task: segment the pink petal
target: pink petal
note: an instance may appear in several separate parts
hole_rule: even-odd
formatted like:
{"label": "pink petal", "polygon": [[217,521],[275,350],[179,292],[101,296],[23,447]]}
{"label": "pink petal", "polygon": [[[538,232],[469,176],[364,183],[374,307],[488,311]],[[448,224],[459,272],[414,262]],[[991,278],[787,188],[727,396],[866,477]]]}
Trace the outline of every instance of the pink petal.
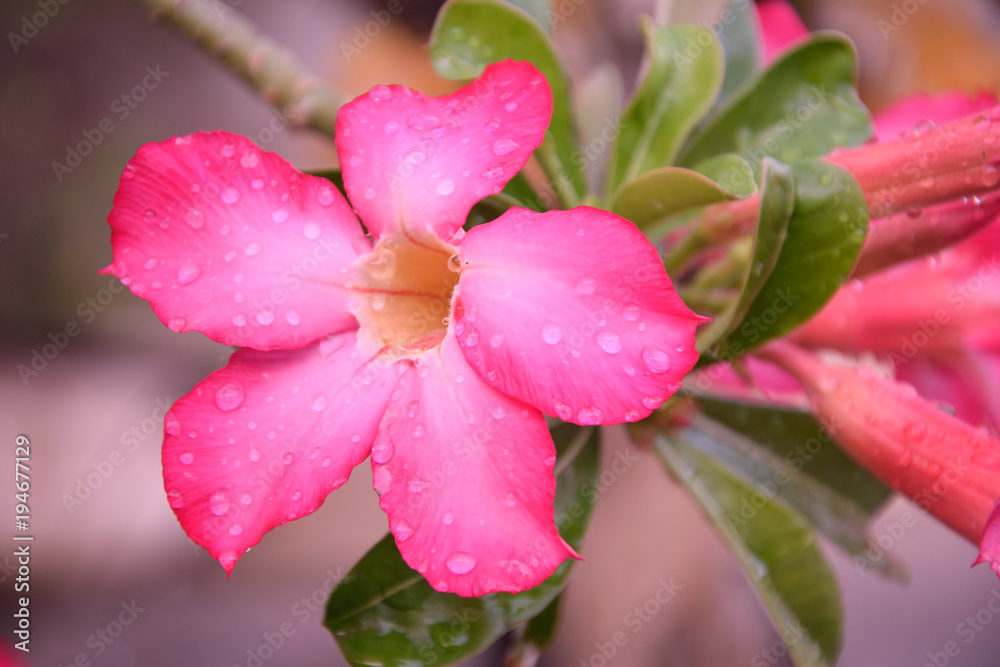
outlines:
{"label": "pink petal", "polygon": [[419,237],[431,233],[446,241],[463,225],[472,206],[482,198],[497,193],[523,167],[533,150],[541,144],[553,109],[551,91],[543,75],[531,63],[506,60],[487,67],[478,79],[451,95],[432,98],[402,86],[378,86],[339,109],[336,138],[346,191],[363,222],[376,238],[387,235]]}
{"label": "pink petal", "polygon": [[382,422],[372,452],[374,484],[403,559],[424,576],[435,589],[472,597],[500,591],[516,593],[541,583],[565,560],[577,554],[559,537],[553,516],[555,449],[542,415],[528,406],[485,385],[465,361],[452,336],[446,336],[441,347],[427,354],[419,365],[402,376]]}
{"label": "pink petal", "polygon": [[990,563],[990,567],[1000,576],[1000,500],[997,500],[993,510],[988,519],[986,525],[980,545],[980,552],[973,566],[986,562]]}
{"label": "pink petal", "polygon": [[561,419],[582,424],[611,424],[642,419],[674,393],[698,358],[693,333],[703,318],[693,314],[678,297],[655,249],[633,224],[609,212],[580,206],[569,211],[533,212],[513,207],[494,222],[472,228],[459,247],[461,272],[454,303],[454,330],[470,364],[493,386]]}
{"label": "pink petal", "polygon": [[763,58],[765,63],[769,63],[777,58],[786,50],[810,34],[808,29],[802,22],[794,8],[784,0],[767,0],[755,4],[761,27],[760,35],[764,53]]}
{"label": "pink petal", "polygon": [[976,112],[989,109],[997,104],[997,97],[993,94],[986,92],[975,95],[962,92],[953,92],[936,95],[916,94],[904,98],[875,115],[876,133],[880,141],[895,139],[904,133],[911,132],[920,124],[925,122],[942,123],[958,119]]}
{"label": "pink petal", "polygon": [[327,334],[357,326],[347,309],[347,293],[343,287],[347,264],[371,246],[342,195],[328,180],[302,174],[275,153],[263,151],[245,137],[218,131],[191,135],[144,145],[126,167],[109,216],[115,260],[103,271],[118,276],[137,295],[148,300],[161,320],[175,331],[197,330],[220,343],[264,349],[300,347]]}
{"label": "pink petal", "polygon": [[330,492],[345,483],[352,469],[368,456],[380,418],[397,377],[386,360],[367,358],[356,353],[356,332],[334,335],[303,349],[268,352],[245,349],[234,352],[227,367],[213,373],[173,406],[166,416],[163,456],[165,486],[170,503],[187,535],[207,549],[230,574],[237,560],[271,528],[315,511]]}

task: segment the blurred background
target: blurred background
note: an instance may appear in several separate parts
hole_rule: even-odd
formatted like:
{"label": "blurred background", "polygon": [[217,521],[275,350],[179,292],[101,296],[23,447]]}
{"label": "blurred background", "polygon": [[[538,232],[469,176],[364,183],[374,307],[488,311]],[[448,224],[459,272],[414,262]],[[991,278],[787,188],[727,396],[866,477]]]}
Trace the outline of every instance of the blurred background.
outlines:
{"label": "blurred background", "polygon": [[[32,493],[31,653],[0,657],[0,665],[233,666],[343,664],[333,639],[320,624],[327,591],[387,529],[365,465],[313,515],[267,534],[227,580],[218,564],[185,538],[165,499],[160,476],[159,449],[164,409],[226,360],[229,350],[195,333],[177,335],[159,323],[147,304],[98,271],[111,260],[107,216],[122,168],[142,143],[202,130],[222,129],[245,134],[303,167],[335,162],[332,141],[290,128],[258,98],[186,39],[152,20],[140,3],[117,0],[52,0],[58,11],[33,32],[24,23],[41,10],[39,1],[4,0],[0,11],[0,286],[0,436],[3,447],[0,517],[13,523],[13,453],[16,434],[30,437]],[[602,494],[566,598],[561,633],[541,665],[599,667],[604,664],[597,645],[610,640],[632,610],[653,598],[665,580],[682,586],[606,664],[630,666],[788,665],[788,658],[735,561],[686,495],[673,485],[653,458],[640,451],[640,460]],[[1000,604],[1000,581],[986,568],[969,569],[976,549],[903,501],[894,501],[876,521],[874,534],[888,533],[910,511],[918,517],[891,545],[891,555],[907,565],[912,581],[904,587],[859,570],[849,558],[827,550],[843,584],[847,635],[840,665],[994,667],[1000,663],[1000,617],[991,610]],[[798,5],[809,27],[841,29],[854,39],[861,55],[861,92],[874,111],[914,90],[1000,90],[1000,4],[986,0],[816,0]],[[356,0],[229,0],[215,3],[222,12],[234,6],[349,96],[392,81],[439,94],[451,86],[433,77],[424,45],[440,1],[414,0],[347,64],[341,50],[385,3]],[[576,81],[606,61],[621,67],[629,90],[642,54],[637,15],[652,11],[652,0],[582,0],[554,35]],[[11,644],[15,565],[11,541],[0,547],[0,644]],[[60,348],[35,374],[23,372],[44,345]],[[92,142],[90,153],[66,170],[68,146]],[[295,629],[274,651],[260,650],[286,621]],[[628,444],[614,432],[606,452],[609,461]],[[468,664],[499,665],[499,651]]]}

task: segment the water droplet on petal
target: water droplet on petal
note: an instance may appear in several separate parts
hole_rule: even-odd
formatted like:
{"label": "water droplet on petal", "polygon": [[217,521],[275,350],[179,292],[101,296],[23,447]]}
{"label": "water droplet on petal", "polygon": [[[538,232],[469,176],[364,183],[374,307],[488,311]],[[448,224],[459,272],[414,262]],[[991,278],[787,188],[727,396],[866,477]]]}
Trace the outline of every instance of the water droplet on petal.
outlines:
{"label": "water droplet on petal", "polygon": [[224,203],[231,204],[236,203],[240,197],[240,193],[235,187],[229,186],[222,191],[220,198]]}
{"label": "water droplet on petal", "polygon": [[424,151],[419,147],[415,147],[406,152],[404,156],[407,162],[411,164],[419,164],[425,161],[426,155]]}
{"label": "water droplet on petal", "polygon": [[643,398],[643,405],[647,408],[653,410],[657,409],[662,405],[663,401],[662,397],[654,396],[648,396]]}
{"label": "water droplet on petal", "polygon": [[177,280],[180,284],[185,285],[192,283],[199,278],[202,272],[200,267],[191,263],[185,263],[178,269]]}
{"label": "water droplet on petal", "polygon": [[370,200],[374,200],[376,193],[374,188],[369,187],[364,189],[363,194],[364,198]]}
{"label": "water droplet on petal", "polygon": [[515,102],[508,102],[504,107],[507,112],[511,112],[515,111],[518,107],[518,104]]}
{"label": "water droplet on petal", "polygon": [[494,167],[488,168],[481,172],[481,176],[486,179],[495,179],[503,176],[505,172],[504,168],[498,165]]}
{"label": "water droplet on petal", "polygon": [[168,322],[168,328],[176,332],[182,332],[185,328],[187,323],[185,319],[180,317],[173,317]]}
{"label": "water droplet on petal", "polygon": [[443,523],[447,525],[451,525],[454,521],[454,517],[452,513],[445,513],[442,518]]}
{"label": "water droplet on petal", "polygon": [[573,415],[573,411],[571,407],[560,402],[555,402],[554,407],[556,412],[556,416],[565,421],[571,419]]}
{"label": "water droplet on petal", "polygon": [[333,203],[335,196],[331,186],[324,185],[319,188],[316,196],[319,203],[324,206],[328,206]]}
{"label": "water droplet on petal", "polygon": [[453,573],[457,575],[463,575],[469,573],[476,565],[476,558],[470,554],[460,551],[456,551],[449,556],[445,563],[447,568]]}
{"label": "water droplet on petal", "polygon": [[238,523],[235,523],[230,526],[228,530],[229,534],[233,536],[237,536],[243,533],[244,529],[242,525]]}
{"label": "water droplet on petal", "polygon": [[224,514],[228,511],[230,503],[228,497],[224,491],[221,490],[216,492],[210,497],[209,504],[211,513],[216,516],[220,516]]}
{"label": "water droplet on petal", "polygon": [[255,316],[255,319],[259,325],[266,326],[272,324],[274,320],[274,312],[269,310],[268,310],[258,312]]}
{"label": "water droplet on petal", "polygon": [[508,493],[504,501],[505,506],[512,508],[517,505],[517,499],[512,493]]}
{"label": "water droplet on petal", "polygon": [[620,336],[615,332],[608,330],[600,330],[595,337],[597,342],[603,351],[609,354],[618,354],[622,348],[622,342]]}
{"label": "water droplet on petal", "polygon": [[261,243],[253,242],[246,246],[244,251],[246,255],[251,256],[255,256],[260,252],[262,248],[260,244]]}
{"label": "water droplet on petal", "polygon": [[289,325],[295,326],[299,325],[301,321],[301,317],[297,311],[293,309],[288,309],[285,314],[285,318]]}
{"label": "water droplet on petal", "polygon": [[595,425],[603,423],[604,417],[603,412],[598,408],[592,406],[583,408],[578,412],[577,421],[582,425]]}
{"label": "water droplet on petal", "polygon": [[404,542],[410,538],[415,532],[413,528],[403,519],[400,519],[393,522],[390,527],[393,534],[397,541]]}
{"label": "water droplet on petal", "polygon": [[641,414],[637,411],[633,410],[627,410],[624,416],[627,422],[633,422],[637,421],[641,418]]}
{"label": "water droplet on petal", "polygon": [[252,498],[251,494],[247,493],[242,493],[239,497],[240,504],[244,505],[248,505],[252,504]]}
{"label": "water droplet on petal", "polygon": [[652,373],[659,374],[665,373],[671,369],[670,361],[666,352],[657,348],[647,347],[642,350],[642,358],[648,368]]}
{"label": "water droplet on petal", "polygon": [[903,433],[904,437],[911,443],[915,444],[921,442],[925,437],[927,429],[925,424],[921,422],[914,422],[909,424],[904,428]]}
{"label": "water droplet on petal", "polygon": [[385,123],[384,128],[384,133],[388,136],[393,135],[398,132],[400,125],[396,122],[390,121]]}
{"label": "water droplet on petal", "polygon": [[450,195],[455,189],[456,185],[454,179],[447,177],[437,183],[436,190],[440,195],[445,196]]}
{"label": "water droplet on petal", "polygon": [[590,276],[584,276],[577,282],[576,287],[577,292],[584,295],[593,295],[596,289],[596,280]]}
{"label": "water droplet on petal", "polygon": [[419,131],[423,131],[430,130],[437,126],[440,122],[440,118],[429,114],[419,114],[419,115],[412,117],[407,121],[407,125],[412,129]]}
{"label": "water droplet on petal", "polygon": [[518,148],[519,144],[512,140],[504,138],[505,139],[500,139],[494,142],[492,146],[492,152],[497,156],[503,156],[512,152]]}
{"label": "water droplet on petal", "polygon": [[909,449],[905,449],[899,456],[897,462],[898,466],[903,467],[907,467],[912,464],[913,458],[913,452]]}
{"label": "water droplet on petal", "polygon": [[182,452],[178,457],[179,462],[184,465],[190,465],[194,460],[194,454],[190,452]]}
{"label": "water droplet on petal", "polygon": [[492,335],[490,339],[490,343],[491,347],[497,348],[501,346],[504,342],[505,337],[503,333],[497,332]]}
{"label": "water droplet on petal", "polygon": [[320,412],[326,409],[329,402],[327,396],[323,394],[317,394],[310,400],[310,407],[313,411]]}
{"label": "water droplet on petal", "polygon": [[204,225],[204,214],[198,209],[191,209],[187,212],[186,219],[187,223],[194,229],[201,229]]}
{"label": "water droplet on petal", "polygon": [[251,462],[257,462],[260,460],[261,456],[260,452],[255,448],[251,448],[248,454],[248,457]]}
{"label": "water droplet on petal", "polygon": [[319,237],[321,233],[321,228],[319,224],[315,222],[311,221],[305,224],[303,229],[303,233],[306,238],[311,239],[315,239]]}
{"label": "water droplet on petal", "polygon": [[229,382],[217,388],[215,392],[215,402],[217,407],[223,411],[232,411],[241,405],[245,398],[245,392],[244,388],[241,384],[233,382]]}
{"label": "water droplet on petal", "polygon": [[301,491],[295,490],[290,496],[290,500],[294,502],[299,502],[297,501],[301,500],[302,496],[303,495]]}
{"label": "water droplet on petal", "polygon": [[285,222],[288,218],[288,213],[284,208],[279,208],[272,212],[271,217],[274,222],[279,224]]}
{"label": "water droplet on petal", "polygon": [[558,325],[552,323],[548,323],[542,327],[542,338],[544,342],[550,345],[556,345],[562,340],[562,332]]}
{"label": "water droplet on petal", "polygon": [[182,492],[176,488],[171,488],[167,493],[168,501],[171,508],[176,509],[183,507],[184,503],[184,498]]}
{"label": "water droplet on petal", "polygon": [[633,304],[627,304],[623,310],[623,318],[628,321],[636,321],[640,318],[641,314],[641,310],[637,305]]}
{"label": "water droplet on petal", "polygon": [[387,440],[381,440],[374,445],[371,451],[371,458],[375,463],[384,464],[388,462],[392,457],[393,453],[393,447],[391,441]]}
{"label": "water droplet on petal", "polygon": [[241,327],[245,326],[248,321],[245,315],[241,314],[242,313],[238,313],[232,317],[232,322],[234,326]]}

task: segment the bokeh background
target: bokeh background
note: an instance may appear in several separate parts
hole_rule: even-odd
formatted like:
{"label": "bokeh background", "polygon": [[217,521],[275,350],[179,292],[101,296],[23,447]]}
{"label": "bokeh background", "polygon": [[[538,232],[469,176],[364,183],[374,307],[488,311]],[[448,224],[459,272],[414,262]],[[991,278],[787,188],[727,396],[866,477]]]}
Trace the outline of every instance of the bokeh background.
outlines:
{"label": "bokeh background", "polygon": [[[344,664],[331,637],[320,624],[327,591],[387,529],[365,465],[315,514],[272,532],[244,559],[228,582],[218,564],[184,537],[163,495],[158,453],[164,408],[225,361],[229,350],[195,333],[177,335],[162,326],[147,305],[98,272],[112,258],[106,219],[123,165],[143,143],[201,130],[222,129],[249,135],[302,167],[333,163],[332,142],[285,127],[264,103],[187,40],[152,20],[140,3],[120,0],[60,0],[57,13],[33,34],[23,21],[41,10],[39,1],[3,0],[0,11],[0,343],[0,526],[0,644],[12,644],[14,438],[22,432],[32,441],[31,653],[0,657],[0,665],[224,666]],[[670,580],[682,587],[606,664],[629,666],[787,665],[781,646],[737,564],[694,506],[646,452],[602,494],[566,598],[560,637],[541,665],[600,667],[599,645],[625,626],[626,616]],[[994,667],[1000,663],[1000,616],[987,607],[1000,608],[1000,581],[985,568],[969,569],[977,550],[900,499],[877,519],[875,533],[885,533],[909,511],[918,517],[891,546],[889,555],[907,565],[912,580],[905,587],[860,570],[842,554],[827,550],[843,584],[847,635],[841,666]],[[798,5],[810,27],[842,29],[859,44],[862,95],[875,111],[910,91],[1000,89],[1000,4],[986,0],[816,0]],[[399,82],[437,94],[449,86],[433,77],[424,46],[439,1],[413,0],[348,64],[341,49],[384,3],[355,0],[220,0],[219,11],[235,7],[348,95],[381,83]],[[575,81],[606,61],[622,68],[625,87],[632,87],[641,54],[637,16],[652,11],[652,0],[582,0],[555,34]],[[80,329],[36,376],[17,370],[70,325]],[[101,139],[69,173],[52,167],[87,136]],[[295,630],[272,652],[258,650],[288,621]],[[132,98],[149,69],[163,73],[155,86]],[[611,433],[606,463],[628,445],[619,433]],[[122,614],[133,620],[118,636],[102,639]],[[494,651],[469,664],[499,665],[502,653]],[[94,134],[106,118],[114,129]],[[954,641],[958,655],[942,653]]]}

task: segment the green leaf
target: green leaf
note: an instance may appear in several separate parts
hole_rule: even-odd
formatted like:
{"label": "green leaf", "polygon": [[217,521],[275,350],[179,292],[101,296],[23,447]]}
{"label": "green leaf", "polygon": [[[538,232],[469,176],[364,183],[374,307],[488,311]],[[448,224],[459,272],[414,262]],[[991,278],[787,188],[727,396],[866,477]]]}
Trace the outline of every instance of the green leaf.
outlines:
{"label": "green leaf", "polygon": [[731,94],[750,80],[757,70],[760,50],[757,21],[752,8],[754,4],[741,0],[733,0],[715,19],[711,25],[713,30],[721,41],[725,57],[725,76],[719,98],[720,102],[728,99]]}
{"label": "green leaf", "polygon": [[746,160],[734,153],[725,153],[713,157],[694,165],[692,169],[710,178],[723,188],[737,197],[742,198],[749,197],[756,193],[758,189],[754,179],[753,169]]}
{"label": "green leaf", "polygon": [[766,157],[757,226],[755,230],[752,254],[740,295],[728,310],[714,319],[697,337],[699,350],[711,349],[711,355],[718,359],[728,359],[742,354],[742,348],[735,347],[732,340],[719,340],[730,334],[744,321],[777,263],[787,235],[787,230],[794,208],[794,187],[791,171],[787,166]]}
{"label": "green leaf", "polygon": [[[868,527],[874,514],[892,494],[891,490],[856,463],[837,445],[834,438],[811,413],[793,408],[700,395],[693,397],[702,414],[695,418],[688,440],[706,454],[720,460],[756,485],[762,494],[778,496],[794,507],[820,532],[852,556],[864,557],[868,549]],[[881,558],[869,566],[898,581],[906,581],[905,572],[894,559]]]}
{"label": "green leaf", "polygon": [[688,166],[722,153],[733,152],[740,154],[753,166],[758,176],[764,157],[769,156],[786,163],[827,154],[835,147],[860,144],[869,138],[873,131],[870,115],[858,97],[855,88],[856,54],[850,40],[834,33],[815,33],[812,38],[785,54],[738,92],[705,123],[694,132],[680,154],[677,164]]}
{"label": "green leaf", "polygon": [[551,18],[551,4],[550,0],[505,0],[510,4],[521,9],[535,20],[547,33],[551,33],[552,29]]}
{"label": "green leaf", "polygon": [[734,552],[760,597],[778,634],[788,633],[797,639],[788,642],[789,652],[795,664],[801,667],[816,667],[833,665],[842,643],[842,608],[837,584],[833,574],[816,544],[814,536],[805,520],[778,497],[766,497],[751,506],[753,514],[748,520],[740,516],[741,509],[758,493],[757,487],[719,461],[688,442],[685,434],[674,434],[669,441],[658,437],[655,448],[669,470],[688,489]]}
{"label": "green leaf", "polygon": [[611,211],[633,222],[641,229],[648,232],[655,224],[679,213],[711,204],[736,199],[736,195],[718,184],[710,178],[693,170],[679,167],[662,167],[646,173],[621,187],[616,194],[611,204]]}
{"label": "green leaf", "polygon": [[[849,172],[820,159],[798,162],[790,167],[794,184],[794,203],[785,238],[773,268],[758,290],[753,277],[761,261],[768,262],[774,245],[781,237],[777,236],[754,257],[749,286],[757,291],[748,307],[738,306],[745,316],[733,319],[727,337],[708,350],[708,357],[727,360],[740,356],[774,338],[785,335],[810,318],[828,301],[848,278],[863,244],[868,224],[868,211],[863,191]],[[767,223],[773,236],[776,230],[780,236],[780,211],[775,203],[775,224]]]}
{"label": "green leaf", "polygon": [[546,76],[553,93],[553,113],[545,140],[536,154],[566,205],[576,205],[586,193],[586,183],[580,159],[567,79],[551,41],[539,24],[522,10],[499,0],[449,0],[441,9],[431,34],[430,51],[436,71],[447,78],[467,80],[478,76],[487,65],[507,58],[530,61]]}
{"label": "green leaf", "polygon": [[[628,182],[653,169],[671,164],[679,149],[691,130],[711,106],[721,86],[723,74],[723,56],[721,47],[713,33],[700,25],[675,25],[659,27],[644,19],[643,24],[649,58],[649,66],[644,78],[620,119],[620,133],[608,168],[607,191],[610,196],[623,183]],[[693,53],[688,47],[693,44],[698,47]]]}
{"label": "green leaf", "polygon": [[[390,533],[362,558],[329,597],[324,624],[333,634],[345,657],[352,665],[423,666],[447,665],[480,653],[511,628],[545,611],[565,585],[572,561],[565,562],[541,585],[516,595],[501,593],[471,599],[434,591],[424,578],[405,564]],[[592,490],[599,466],[599,430],[564,423],[552,430],[558,451],[555,515],[562,537],[575,548],[580,545],[595,497]]]}

